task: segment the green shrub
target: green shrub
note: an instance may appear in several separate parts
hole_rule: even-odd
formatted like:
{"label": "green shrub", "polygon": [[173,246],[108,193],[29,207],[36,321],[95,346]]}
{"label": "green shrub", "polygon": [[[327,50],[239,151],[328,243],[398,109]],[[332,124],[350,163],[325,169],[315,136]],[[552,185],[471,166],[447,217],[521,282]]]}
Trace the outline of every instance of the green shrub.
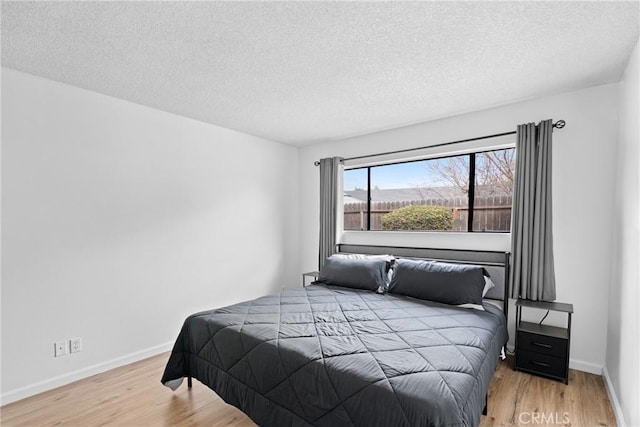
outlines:
{"label": "green shrub", "polygon": [[386,214],[382,218],[382,230],[451,230],[453,223],[453,215],[451,209],[441,206],[419,205],[411,205],[396,209]]}

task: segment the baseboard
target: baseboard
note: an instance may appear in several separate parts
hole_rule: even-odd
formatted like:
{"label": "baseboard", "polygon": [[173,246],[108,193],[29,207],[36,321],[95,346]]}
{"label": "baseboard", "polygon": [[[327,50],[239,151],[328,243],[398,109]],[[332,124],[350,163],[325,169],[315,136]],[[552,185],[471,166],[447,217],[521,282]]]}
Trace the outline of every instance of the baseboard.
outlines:
{"label": "baseboard", "polygon": [[605,365],[603,369],[603,373],[602,375],[604,379],[605,388],[612,406],[613,411],[616,418],[617,426],[623,427],[627,425],[624,419],[623,413],[612,382]]}
{"label": "baseboard", "polygon": [[598,375],[602,375],[603,367],[599,365],[574,359],[570,359],[569,364],[570,369],[573,369],[593,374]]}
{"label": "baseboard", "polygon": [[32,384],[10,391],[0,395],[0,405],[5,405],[37,394],[57,388],[82,379],[113,369],[145,359],[170,350],[171,350],[174,341],[156,346],[97,364]]}

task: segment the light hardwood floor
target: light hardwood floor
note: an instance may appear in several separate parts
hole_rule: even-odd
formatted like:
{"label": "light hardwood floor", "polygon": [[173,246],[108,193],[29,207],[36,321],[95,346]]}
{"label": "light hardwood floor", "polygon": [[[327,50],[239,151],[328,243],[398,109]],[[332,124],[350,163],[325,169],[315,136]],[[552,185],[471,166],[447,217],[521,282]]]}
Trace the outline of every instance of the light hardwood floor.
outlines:
{"label": "light hardwood floor", "polygon": [[[251,420],[235,408],[225,403],[207,387],[194,380],[193,388],[189,390],[185,382],[175,393],[160,384],[160,378],[169,354],[165,353],[142,361],[79,381],[68,385],[0,408],[0,422],[1,426],[126,426],[254,426]],[[487,416],[482,417],[481,426],[508,425],[528,425],[615,426],[615,419],[601,377],[571,369],[569,385],[513,371],[509,360],[500,363],[490,386]]]}

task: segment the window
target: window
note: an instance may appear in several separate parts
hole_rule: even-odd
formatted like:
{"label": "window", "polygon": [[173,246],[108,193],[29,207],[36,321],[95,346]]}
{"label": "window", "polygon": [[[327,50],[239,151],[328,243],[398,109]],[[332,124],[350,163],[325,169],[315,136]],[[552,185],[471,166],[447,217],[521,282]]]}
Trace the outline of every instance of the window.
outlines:
{"label": "window", "polygon": [[344,230],[390,230],[510,232],[512,192],[515,162],[515,148],[508,148],[425,160],[411,161],[375,166],[348,169],[344,170]]}

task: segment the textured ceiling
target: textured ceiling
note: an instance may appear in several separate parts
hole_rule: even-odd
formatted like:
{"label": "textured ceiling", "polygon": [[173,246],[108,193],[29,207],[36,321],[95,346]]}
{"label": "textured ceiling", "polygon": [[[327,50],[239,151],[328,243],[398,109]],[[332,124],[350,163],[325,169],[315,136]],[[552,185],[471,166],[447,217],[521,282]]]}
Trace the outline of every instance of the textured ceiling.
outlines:
{"label": "textured ceiling", "polygon": [[638,37],[638,2],[170,2],[2,2],[2,65],[11,68],[265,138],[298,145],[368,133],[549,94],[618,81]]}

